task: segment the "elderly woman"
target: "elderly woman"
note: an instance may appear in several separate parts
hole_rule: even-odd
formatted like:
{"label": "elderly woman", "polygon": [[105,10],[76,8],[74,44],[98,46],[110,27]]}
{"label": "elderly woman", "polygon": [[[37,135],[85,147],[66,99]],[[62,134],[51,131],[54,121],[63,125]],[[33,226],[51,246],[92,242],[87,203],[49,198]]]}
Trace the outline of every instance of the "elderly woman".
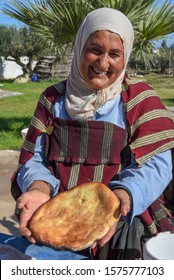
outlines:
{"label": "elderly woman", "polygon": [[[151,87],[141,82],[133,82],[126,77],[125,72],[129,57],[131,53],[134,39],[133,27],[127,17],[117,10],[106,8],[100,8],[87,15],[80,27],[75,41],[74,52],[70,73],[66,81],[54,85],[46,89],[40,98],[21,152],[18,170],[13,178],[12,185],[12,193],[17,202],[17,208],[21,210],[20,217],[20,230],[31,242],[35,242],[27,226],[27,222],[37,208],[56,194],[84,182],[97,181],[106,184],[117,195],[121,202],[121,219],[118,224],[114,224],[106,236],[92,245],[93,253],[97,258],[128,259],[141,258],[140,239],[144,233],[144,225],[148,227],[154,235],[160,229],[156,227],[147,208],[162,194],[172,177],[171,149],[174,145],[174,128],[172,119],[155,92]],[[173,227],[166,217],[162,231]],[[158,202],[153,209],[158,210]],[[96,251],[97,246],[101,249]]]}

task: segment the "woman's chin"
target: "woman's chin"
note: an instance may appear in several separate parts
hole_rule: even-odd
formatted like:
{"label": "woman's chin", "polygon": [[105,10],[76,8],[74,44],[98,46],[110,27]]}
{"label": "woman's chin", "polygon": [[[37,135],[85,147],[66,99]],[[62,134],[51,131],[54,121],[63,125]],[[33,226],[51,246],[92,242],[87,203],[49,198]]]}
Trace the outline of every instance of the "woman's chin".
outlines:
{"label": "woman's chin", "polygon": [[88,81],[88,84],[92,89],[97,90],[101,90],[108,87],[110,83],[109,84],[108,79],[103,79],[95,78],[93,79]]}

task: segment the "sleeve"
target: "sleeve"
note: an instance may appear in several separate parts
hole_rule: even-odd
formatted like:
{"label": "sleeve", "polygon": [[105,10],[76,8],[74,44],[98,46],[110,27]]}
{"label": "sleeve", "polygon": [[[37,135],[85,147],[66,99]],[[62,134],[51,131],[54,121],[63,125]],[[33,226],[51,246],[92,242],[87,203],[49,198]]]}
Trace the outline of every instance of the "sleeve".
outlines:
{"label": "sleeve", "polygon": [[51,174],[50,170],[46,167],[45,158],[44,148],[45,142],[45,134],[42,134],[37,137],[34,154],[32,158],[27,161],[21,168],[18,173],[17,180],[17,182],[22,192],[26,192],[28,188],[33,181],[40,180],[44,181],[48,183],[52,186],[53,195],[57,194],[58,193],[60,181],[55,177]]}
{"label": "sleeve", "polygon": [[141,165],[141,167],[137,167],[134,157],[131,164],[119,173],[119,181],[110,181],[110,188],[113,190],[120,187],[126,190],[131,194],[132,202],[132,206],[130,211],[126,217],[124,217],[127,222],[131,223],[135,215],[139,215],[145,211],[162,193],[172,178],[172,163],[171,150],[166,151],[161,153],[154,156]]}

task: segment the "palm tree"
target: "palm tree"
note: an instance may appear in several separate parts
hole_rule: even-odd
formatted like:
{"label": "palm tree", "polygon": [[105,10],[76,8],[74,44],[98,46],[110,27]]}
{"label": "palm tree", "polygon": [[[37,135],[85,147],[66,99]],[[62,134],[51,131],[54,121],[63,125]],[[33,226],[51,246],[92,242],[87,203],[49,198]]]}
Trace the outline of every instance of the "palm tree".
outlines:
{"label": "palm tree", "polygon": [[91,11],[96,8],[103,7],[111,7],[119,10],[126,14],[132,23],[135,31],[135,40],[133,54],[135,60],[144,62],[147,67],[152,64],[155,56],[154,49],[155,47],[154,42],[160,39],[164,39],[166,35],[174,32],[174,5],[171,5],[171,1],[166,1],[162,4],[158,5],[156,0],[98,0],[94,1],[90,0],[87,1],[83,0],[33,0],[35,1],[28,0],[25,4],[18,0],[9,0],[10,4],[6,4],[6,8],[2,9],[4,13],[16,19],[17,19],[31,27],[35,28],[41,38],[55,48],[56,53],[66,46],[73,45],[76,34],[80,24],[84,17]]}

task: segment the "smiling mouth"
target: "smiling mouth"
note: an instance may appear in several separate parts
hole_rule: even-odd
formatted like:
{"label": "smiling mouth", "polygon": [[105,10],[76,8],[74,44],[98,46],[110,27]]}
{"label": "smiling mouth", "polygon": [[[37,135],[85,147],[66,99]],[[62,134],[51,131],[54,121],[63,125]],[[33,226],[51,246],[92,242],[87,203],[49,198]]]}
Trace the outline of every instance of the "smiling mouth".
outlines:
{"label": "smiling mouth", "polygon": [[109,71],[101,71],[96,68],[92,67],[93,72],[98,75],[106,75],[110,73]]}

